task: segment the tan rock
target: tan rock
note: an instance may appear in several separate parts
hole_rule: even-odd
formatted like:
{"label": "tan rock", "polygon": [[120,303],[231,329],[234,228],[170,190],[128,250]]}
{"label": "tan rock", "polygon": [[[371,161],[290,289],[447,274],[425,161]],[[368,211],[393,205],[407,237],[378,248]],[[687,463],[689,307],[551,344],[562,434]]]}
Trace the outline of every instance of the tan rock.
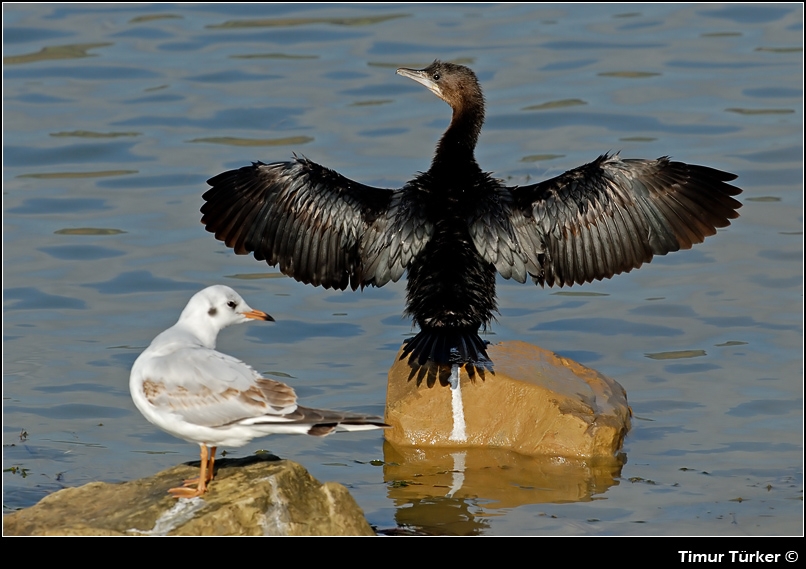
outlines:
{"label": "tan rock", "polygon": [[81,487],[61,490],[41,500],[38,505],[3,516],[4,535],[374,535],[361,510],[345,487],[333,482],[319,483],[299,464],[269,455],[261,455],[241,459],[219,460],[216,464],[216,476],[204,497],[178,500],[166,493],[181,480],[198,475],[198,466],[180,465],[149,478],[120,484],[91,483]]}
{"label": "tan rock", "polygon": [[[624,390],[618,383],[596,371],[536,346],[516,341],[489,346],[488,353],[494,363],[494,371],[469,377],[464,367],[460,372],[458,394],[448,383],[449,370],[435,370],[433,365],[413,368],[399,357],[389,372],[385,421],[393,427],[385,430],[385,438],[394,445],[426,447],[482,447],[505,448],[525,454],[583,458],[594,457],[611,457],[619,450],[630,427],[630,411]],[[464,419],[464,436],[460,429],[461,417],[457,412],[456,400],[460,400]]]}

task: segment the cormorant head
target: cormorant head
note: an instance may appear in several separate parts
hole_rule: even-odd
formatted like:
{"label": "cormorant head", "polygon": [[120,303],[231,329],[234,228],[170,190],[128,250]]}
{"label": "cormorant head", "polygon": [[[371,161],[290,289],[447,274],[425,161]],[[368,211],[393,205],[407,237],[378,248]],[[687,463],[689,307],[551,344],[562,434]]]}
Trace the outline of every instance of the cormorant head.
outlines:
{"label": "cormorant head", "polygon": [[462,65],[436,60],[426,68],[420,70],[405,68],[399,68],[395,73],[414,80],[426,87],[452,107],[455,111],[459,112],[473,108],[477,110],[483,110],[484,102],[483,95],[476,76],[472,70]]}

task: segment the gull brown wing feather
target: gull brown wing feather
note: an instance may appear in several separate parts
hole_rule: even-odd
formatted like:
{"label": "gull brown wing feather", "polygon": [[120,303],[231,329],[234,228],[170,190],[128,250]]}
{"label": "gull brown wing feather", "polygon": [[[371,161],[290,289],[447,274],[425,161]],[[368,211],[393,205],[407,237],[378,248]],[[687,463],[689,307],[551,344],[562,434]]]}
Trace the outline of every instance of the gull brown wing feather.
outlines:
{"label": "gull brown wing feather", "polygon": [[254,253],[255,258],[279,267],[283,273],[305,283],[338,289],[378,286],[401,277],[411,260],[427,242],[429,233],[414,235],[411,227],[428,226],[418,215],[419,209],[410,207],[412,189],[388,190],[362,185],[306,159],[296,159],[291,162],[267,164],[260,163],[223,173],[209,180],[210,188],[203,196],[206,202],[201,209],[206,229],[238,254]]}
{"label": "gull brown wing feather", "polygon": [[737,177],[733,174],[706,167],[670,161],[666,156],[655,160],[622,160],[616,155],[603,155],[593,162],[536,185],[499,189],[488,202],[484,218],[489,227],[485,230],[476,227],[481,221],[470,227],[478,248],[483,230],[497,235],[495,241],[487,234],[487,248],[478,250],[503,275],[523,282],[527,273],[539,284],[564,286],[604,279],[637,268],[657,255],[688,248],[699,243],[738,216],[741,203],[734,199],[742,190],[727,183]]}

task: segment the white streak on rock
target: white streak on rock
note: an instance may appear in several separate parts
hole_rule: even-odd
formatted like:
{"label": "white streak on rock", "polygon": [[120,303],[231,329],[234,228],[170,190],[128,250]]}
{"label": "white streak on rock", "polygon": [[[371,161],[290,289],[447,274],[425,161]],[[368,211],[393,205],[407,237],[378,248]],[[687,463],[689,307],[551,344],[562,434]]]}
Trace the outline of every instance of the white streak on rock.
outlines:
{"label": "white streak on rock", "polygon": [[194,517],[195,513],[205,507],[206,503],[201,497],[196,497],[192,498],[181,498],[176,501],[170,509],[165,512],[157,519],[153,528],[145,531],[136,529],[129,529],[128,532],[143,535],[164,536],[174,529],[188,522]]}
{"label": "white streak on rock", "polygon": [[463,409],[463,403],[461,393],[460,382],[459,365],[453,364],[449,381],[451,386],[452,400],[453,428],[449,441],[465,442],[467,440],[465,428],[465,423]]}
{"label": "white streak on rock", "polygon": [[271,489],[271,502],[261,521],[261,525],[265,536],[285,536],[289,535],[289,517],[287,500],[281,495],[275,475],[268,478]]}

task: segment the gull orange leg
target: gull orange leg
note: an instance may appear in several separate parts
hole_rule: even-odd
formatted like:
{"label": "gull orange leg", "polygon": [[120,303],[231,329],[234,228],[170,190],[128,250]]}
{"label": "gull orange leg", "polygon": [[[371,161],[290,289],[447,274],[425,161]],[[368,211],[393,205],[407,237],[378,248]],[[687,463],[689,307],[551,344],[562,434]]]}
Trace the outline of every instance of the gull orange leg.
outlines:
{"label": "gull orange leg", "polygon": [[[205,482],[208,483],[213,479],[214,475],[214,469],[215,455],[217,447],[210,447],[210,453],[209,458],[207,462],[207,473]],[[199,477],[194,477],[194,478],[185,480],[183,483],[183,486],[193,486],[197,485],[199,481]]]}
{"label": "gull orange leg", "polygon": [[217,448],[214,446],[210,448],[210,453],[207,474],[207,483],[213,480],[214,474],[214,468],[215,456]]}
{"label": "gull orange leg", "polygon": [[[201,496],[206,490],[207,484],[212,478],[212,472],[208,473],[208,467],[212,466],[208,458],[208,450],[206,445],[200,444],[200,473],[198,478],[186,480],[182,487],[172,488],[167,491],[175,498],[189,498]],[[195,484],[197,484],[196,488],[191,487]]]}
{"label": "gull orange leg", "polygon": [[[210,483],[214,476],[213,471],[213,467],[215,464],[215,452],[217,447],[210,447],[210,457],[207,461],[207,474],[205,482]],[[199,482],[199,478],[198,476],[194,478],[189,478],[182,483],[182,486],[196,486]]]}

